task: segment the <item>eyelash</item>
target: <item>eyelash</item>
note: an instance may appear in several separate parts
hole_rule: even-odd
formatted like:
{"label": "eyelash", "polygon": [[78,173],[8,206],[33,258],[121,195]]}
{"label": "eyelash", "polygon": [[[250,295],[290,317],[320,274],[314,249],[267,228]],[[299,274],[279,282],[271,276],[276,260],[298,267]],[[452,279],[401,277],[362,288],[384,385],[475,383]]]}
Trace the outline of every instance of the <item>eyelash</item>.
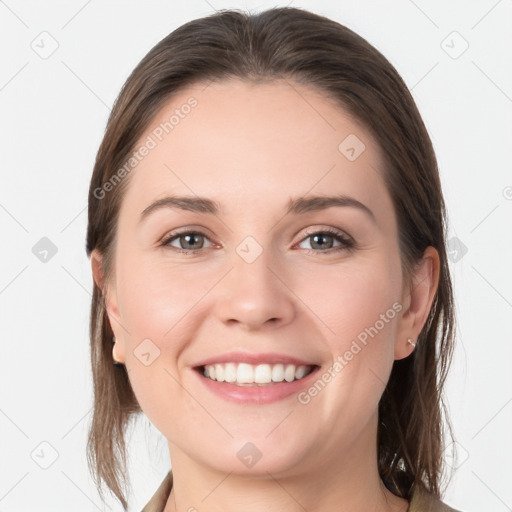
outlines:
{"label": "eyelash", "polygon": [[[315,235],[326,234],[331,236],[341,242],[340,246],[331,248],[326,250],[302,249],[308,254],[330,254],[340,252],[344,250],[349,252],[355,249],[356,245],[353,239],[332,228],[327,228],[316,231],[306,232],[304,237],[300,241],[299,243]],[[179,237],[185,235],[199,235],[208,239],[207,235],[200,231],[185,231],[172,233],[162,241],[161,246],[167,247],[177,252],[185,254],[197,254],[202,252],[204,248],[196,250],[188,250],[175,247],[169,245],[170,242]]]}

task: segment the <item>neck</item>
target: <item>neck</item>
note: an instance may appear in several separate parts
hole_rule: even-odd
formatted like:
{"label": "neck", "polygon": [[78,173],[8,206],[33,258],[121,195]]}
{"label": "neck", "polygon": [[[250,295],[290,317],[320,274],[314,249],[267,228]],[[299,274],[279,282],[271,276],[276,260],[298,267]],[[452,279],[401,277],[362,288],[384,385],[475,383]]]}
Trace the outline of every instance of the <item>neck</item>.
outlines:
{"label": "neck", "polygon": [[241,510],[248,512],[260,512],[263,506],[267,512],[321,512],[325,511],[350,512],[361,510],[368,512],[406,512],[408,508],[407,500],[395,496],[385,487],[378,473],[376,438],[377,419],[375,415],[351,446],[342,452],[333,453],[331,459],[319,461],[311,459],[301,464],[302,471],[274,474],[270,471],[263,471],[256,476],[237,474],[228,468],[224,471],[205,465],[203,461],[194,460],[174,445],[169,444],[173,476],[173,487],[163,512],[233,512]]}

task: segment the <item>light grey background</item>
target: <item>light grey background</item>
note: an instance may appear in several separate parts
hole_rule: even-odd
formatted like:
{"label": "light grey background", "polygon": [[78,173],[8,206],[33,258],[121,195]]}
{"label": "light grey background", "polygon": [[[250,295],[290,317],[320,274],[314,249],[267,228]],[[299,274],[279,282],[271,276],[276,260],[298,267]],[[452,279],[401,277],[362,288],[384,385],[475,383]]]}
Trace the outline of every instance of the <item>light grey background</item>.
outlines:
{"label": "light grey background", "polygon": [[[222,8],[260,10],[286,2],[191,0],[187,2],[153,1],[28,1],[0,0],[0,121],[1,161],[0,214],[1,237],[0,310],[1,319],[0,428],[0,512],[122,510],[113,500],[103,507],[86,468],[85,443],[92,402],[88,326],[92,279],[85,249],[87,191],[96,152],[110,108],[128,74],[151,47],[180,24]],[[458,343],[447,395],[460,457],[445,497],[447,503],[466,512],[512,510],[512,371],[512,288],[511,269],[512,229],[511,117],[512,111],[512,4],[510,0],[455,1],[397,0],[384,2],[355,0],[289,2],[337,20],[365,37],[393,63],[411,89],[436,147],[450,220],[451,260],[458,311]],[[133,486],[129,510],[140,511],[169,468],[168,444],[144,416],[136,425],[130,438],[130,476]],[[47,236],[58,252],[48,252]]]}

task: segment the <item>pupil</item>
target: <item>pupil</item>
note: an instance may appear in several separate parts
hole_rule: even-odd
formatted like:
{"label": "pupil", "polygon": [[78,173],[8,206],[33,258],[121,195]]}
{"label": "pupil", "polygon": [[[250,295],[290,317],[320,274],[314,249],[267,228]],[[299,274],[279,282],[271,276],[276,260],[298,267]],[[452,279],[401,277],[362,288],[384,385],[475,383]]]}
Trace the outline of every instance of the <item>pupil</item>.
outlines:
{"label": "pupil", "polygon": [[[330,245],[325,243],[320,242],[320,243],[316,240],[320,239],[331,238],[332,240],[332,236],[328,235],[315,235],[313,236],[314,242],[312,245],[316,244],[321,248],[325,248],[326,245]],[[326,247],[329,248],[331,247]]]}
{"label": "pupil", "polygon": [[[193,242],[194,241],[190,242],[190,239],[194,240],[195,238],[197,242],[197,237],[200,235],[194,234],[190,234],[182,236],[182,239],[186,240],[186,244],[184,245],[191,245],[193,246]],[[190,247],[184,247],[183,248],[187,249]],[[191,247],[193,248],[195,247]]]}

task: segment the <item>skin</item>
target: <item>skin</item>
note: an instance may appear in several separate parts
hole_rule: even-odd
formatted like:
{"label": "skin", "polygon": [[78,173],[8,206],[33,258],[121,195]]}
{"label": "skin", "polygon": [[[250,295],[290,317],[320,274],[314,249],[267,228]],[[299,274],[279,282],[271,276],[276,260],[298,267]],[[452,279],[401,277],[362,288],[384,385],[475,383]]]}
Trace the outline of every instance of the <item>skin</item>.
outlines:
{"label": "skin", "polygon": [[[377,470],[377,406],[395,360],[407,357],[415,349],[406,339],[416,340],[427,318],[439,280],[439,254],[429,246],[415,275],[413,288],[407,286],[401,272],[396,216],[382,177],[383,160],[380,147],[364,127],[315,89],[284,80],[255,85],[235,80],[191,86],[174,97],[159,111],[140,142],[193,95],[199,103],[131,172],[129,184],[121,206],[116,244],[115,273],[107,283],[101,271],[101,255],[94,251],[91,260],[94,279],[106,294],[108,316],[117,341],[113,357],[125,364],[135,393],[145,414],[167,439],[175,482],[164,512],[187,511],[191,506],[202,512],[259,511],[301,512],[326,511],[406,511],[408,503],[385,489]],[[363,330],[376,322],[397,301],[403,307],[309,404],[298,403],[296,394],[271,404],[235,404],[210,393],[191,368],[200,360],[238,349],[252,353],[279,352],[318,363],[322,374]],[[285,215],[286,202],[293,196],[347,194],[373,210],[376,222],[358,208],[334,207],[315,212]],[[170,208],[155,211],[139,224],[140,213],[152,202],[172,193],[214,199],[222,206],[218,216]],[[356,249],[325,253],[308,233],[330,227],[349,235],[357,243]],[[173,249],[189,247],[184,239],[174,238],[171,247],[158,244],[178,227],[199,230],[206,234],[191,243],[197,254],[182,254]],[[337,147],[350,134],[355,134],[367,147],[355,161],[349,161]],[[249,264],[235,250],[248,235],[255,239],[264,252]],[[161,352],[149,366],[143,365],[134,352],[143,339],[149,339]],[[247,442],[253,443],[263,455],[251,469],[243,466],[236,454]],[[327,235],[325,248],[338,247],[343,243]]]}

